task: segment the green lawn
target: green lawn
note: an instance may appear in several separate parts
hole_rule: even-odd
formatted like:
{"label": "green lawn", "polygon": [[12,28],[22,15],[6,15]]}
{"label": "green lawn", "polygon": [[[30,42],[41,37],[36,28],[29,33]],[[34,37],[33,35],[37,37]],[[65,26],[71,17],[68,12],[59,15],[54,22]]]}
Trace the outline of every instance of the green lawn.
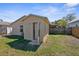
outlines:
{"label": "green lawn", "polygon": [[15,56],[13,55],[17,56],[21,56],[34,55],[41,55],[39,56],[43,55],[47,55],[45,56],[52,55],[59,55],[57,56],[66,55],[72,55],[70,56],[75,55],[79,55],[79,39],[76,38],[68,35],[49,35],[48,39],[46,43],[43,43],[39,46],[34,46],[29,44],[28,45],[29,41],[23,40],[23,38],[19,36],[15,36],[3,37],[0,38],[0,55],[5,56],[3,55],[7,56],[5,55],[11,56],[9,55]]}

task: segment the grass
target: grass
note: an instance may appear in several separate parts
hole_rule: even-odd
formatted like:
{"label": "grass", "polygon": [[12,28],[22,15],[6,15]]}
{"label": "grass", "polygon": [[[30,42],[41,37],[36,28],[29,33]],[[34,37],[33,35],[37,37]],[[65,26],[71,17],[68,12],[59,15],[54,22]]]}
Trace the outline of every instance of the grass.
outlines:
{"label": "grass", "polygon": [[79,55],[79,39],[73,37],[68,35],[49,35],[48,39],[46,43],[43,43],[39,46],[35,45],[37,46],[28,44],[30,41],[27,41],[23,39],[23,38],[19,36],[15,36],[1,37],[0,40],[0,55],[5,56],[11,56],[9,55],[14,56],[32,56],[30,55],[34,56],[33,55],[37,56],[35,55],[41,56],[45,55],[46,56],[53,56],[51,55],[55,56],[58,55],[56,56],[61,56],[62,54],[62,56],[66,55],[71,56]]}

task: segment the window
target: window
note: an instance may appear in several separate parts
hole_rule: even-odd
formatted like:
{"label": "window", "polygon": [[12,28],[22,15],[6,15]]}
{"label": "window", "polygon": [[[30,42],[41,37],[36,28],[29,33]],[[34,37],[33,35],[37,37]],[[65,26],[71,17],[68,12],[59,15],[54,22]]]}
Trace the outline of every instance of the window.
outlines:
{"label": "window", "polygon": [[20,32],[23,32],[23,29],[20,29]]}
{"label": "window", "polygon": [[23,25],[20,25],[20,30],[22,37],[24,34],[23,29]]}
{"label": "window", "polygon": [[23,29],[23,25],[20,25],[20,29]]}
{"label": "window", "polygon": [[20,32],[23,32],[23,25],[20,25]]}

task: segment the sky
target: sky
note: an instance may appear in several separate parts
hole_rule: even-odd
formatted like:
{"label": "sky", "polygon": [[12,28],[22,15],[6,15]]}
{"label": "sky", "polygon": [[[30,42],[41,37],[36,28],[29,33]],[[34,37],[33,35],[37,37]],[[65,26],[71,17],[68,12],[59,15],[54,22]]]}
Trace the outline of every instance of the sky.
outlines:
{"label": "sky", "polygon": [[77,3],[72,3],[74,4],[70,3],[0,3],[0,19],[4,19],[3,20],[8,22],[12,22],[16,20],[25,15],[33,14],[38,15],[39,15],[43,16],[48,17],[48,18],[50,22],[55,21],[62,18],[63,17],[70,13],[75,13],[78,19],[79,15],[79,4]]}

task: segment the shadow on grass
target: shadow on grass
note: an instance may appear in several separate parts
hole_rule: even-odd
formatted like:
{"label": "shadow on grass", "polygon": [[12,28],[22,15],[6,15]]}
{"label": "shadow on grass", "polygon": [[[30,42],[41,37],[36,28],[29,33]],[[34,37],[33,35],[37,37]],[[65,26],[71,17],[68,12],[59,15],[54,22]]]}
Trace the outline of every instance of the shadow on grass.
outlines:
{"label": "shadow on grass", "polygon": [[49,35],[70,35],[72,34],[68,34],[60,33],[49,33]]}
{"label": "shadow on grass", "polygon": [[25,39],[21,36],[17,35],[7,35],[9,36],[4,36],[10,39],[15,39],[21,40]]}
{"label": "shadow on grass", "polygon": [[12,42],[6,43],[13,48],[26,51],[34,51],[34,52],[38,49],[40,45],[33,45],[28,43],[32,41],[26,40],[24,40],[23,37],[19,36],[5,36],[8,38],[15,39],[19,39]]}

